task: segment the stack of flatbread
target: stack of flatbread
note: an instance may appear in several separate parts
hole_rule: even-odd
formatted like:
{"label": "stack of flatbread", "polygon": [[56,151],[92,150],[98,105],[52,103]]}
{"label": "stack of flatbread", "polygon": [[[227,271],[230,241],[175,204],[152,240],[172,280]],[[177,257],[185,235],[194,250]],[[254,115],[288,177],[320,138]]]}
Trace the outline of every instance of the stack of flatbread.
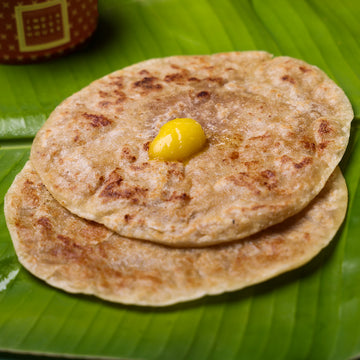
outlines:
{"label": "stack of flatbread", "polygon": [[[38,133],[33,143],[30,159],[16,179],[6,195],[5,208],[7,224],[20,262],[36,276],[65,291],[92,294],[107,300],[130,304],[160,306],[239,289],[265,280],[305,264],[333,239],[344,218],[347,205],[347,189],[338,165],[347,146],[353,111],[343,91],[318,68],[290,57],[274,57],[266,52],[252,51],[199,56],[177,56],[145,61],[107,75],[66,99],[53,112]],[[192,118],[201,124],[207,139],[206,148],[185,161],[149,160],[148,147],[163,124],[175,118]]]}

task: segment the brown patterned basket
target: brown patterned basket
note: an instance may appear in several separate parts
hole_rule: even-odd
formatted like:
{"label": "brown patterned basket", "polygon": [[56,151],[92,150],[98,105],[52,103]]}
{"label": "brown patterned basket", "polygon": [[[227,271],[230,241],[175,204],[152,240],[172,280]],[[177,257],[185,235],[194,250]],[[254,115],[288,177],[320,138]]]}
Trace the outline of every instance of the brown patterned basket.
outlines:
{"label": "brown patterned basket", "polygon": [[95,30],[97,24],[98,14],[97,0],[0,0],[0,62],[5,63],[18,63],[33,62],[50,58],[61,55],[75,48],[87,40]]}

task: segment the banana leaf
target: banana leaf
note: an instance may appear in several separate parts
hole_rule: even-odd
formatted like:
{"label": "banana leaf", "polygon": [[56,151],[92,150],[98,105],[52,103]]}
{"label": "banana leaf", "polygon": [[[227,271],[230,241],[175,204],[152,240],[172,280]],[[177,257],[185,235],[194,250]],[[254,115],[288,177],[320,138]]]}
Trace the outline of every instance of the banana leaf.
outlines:
{"label": "banana leaf", "polygon": [[286,55],[300,58],[321,68],[344,89],[354,108],[355,118],[352,124],[350,143],[341,164],[349,189],[349,206],[345,221],[332,243],[307,265],[261,284],[231,293],[209,297],[164,308],[142,308],[109,303],[90,296],[69,294],[53,288],[32,276],[18,262],[5,222],[2,206],[0,216],[0,359],[35,359],[34,354],[68,357],[139,359],[254,360],[258,359],[327,360],[347,360],[360,355],[360,191],[359,187],[360,167],[360,39],[360,2],[350,0],[99,0],[99,27],[86,46],[74,53],[52,61],[28,65],[0,65],[0,194],[1,204],[9,186],[28,158],[32,139],[55,106],[65,98],[97,78],[127,65],[150,58],[181,54],[204,54],[236,50],[265,50],[277,55]]}

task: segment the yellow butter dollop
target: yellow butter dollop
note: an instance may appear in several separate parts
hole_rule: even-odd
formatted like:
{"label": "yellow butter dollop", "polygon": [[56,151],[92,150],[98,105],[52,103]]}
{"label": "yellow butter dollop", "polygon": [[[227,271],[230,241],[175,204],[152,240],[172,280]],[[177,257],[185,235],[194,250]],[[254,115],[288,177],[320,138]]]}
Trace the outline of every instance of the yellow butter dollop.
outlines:
{"label": "yellow butter dollop", "polygon": [[177,118],[164,124],[161,128],[158,134],[150,144],[148,152],[150,159],[155,159],[169,161],[179,161],[187,159],[201,150],[204,146],[206,142],[206,136],[200,124],[195,120],[188,118]]}

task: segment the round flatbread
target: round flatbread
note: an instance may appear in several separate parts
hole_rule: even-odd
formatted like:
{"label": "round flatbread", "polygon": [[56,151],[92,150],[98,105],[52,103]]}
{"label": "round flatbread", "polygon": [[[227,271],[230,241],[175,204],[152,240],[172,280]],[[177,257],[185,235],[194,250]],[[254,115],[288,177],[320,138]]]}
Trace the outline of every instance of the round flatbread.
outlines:
{"label": "round flatbread", "polygon": [[[149,240],[176,246],[202,246],[242,238],[281,221],[303,209],[321,190],[343,155],[348,142],[350,125],[353,115],[351,106],[343,91],[320,70],[301,61],[287,57],[274,57],[267,52],[237,52],[200,56],[179,56],[146,61],[115,72],[96,81],[67,99],[55,109],[34,140],[31,155],[33,165],[51,194],[64,206],[77,215],[103,224],[123,236]],[[193,118],[201,124],[207,138],[206,148],[185,162],[173,161],[149,160],[147,148],[163,124],[174,118]]]}
{"label": "round flatbread", "polygon": [[176,248],[145,241],[124,238],[97,223],[85,220],[74,215],[61,206],[48,192],[29,162],[15,180],[5,197],[5,211],[7,223],[19,260],[30,272],[54,286],[70,292],[78,292],[95,295],[107,300],[130,304],[160,306],[202,297],[207,294],[217,294],[238,289],[255,284],[302,265],[313,257],[332,240],[345,215],[347,202],[347,191],[345,182],[338,167],[325,187],[309,206],[300,213],[282,223],[250,237],[236,242],[203,248]]}

